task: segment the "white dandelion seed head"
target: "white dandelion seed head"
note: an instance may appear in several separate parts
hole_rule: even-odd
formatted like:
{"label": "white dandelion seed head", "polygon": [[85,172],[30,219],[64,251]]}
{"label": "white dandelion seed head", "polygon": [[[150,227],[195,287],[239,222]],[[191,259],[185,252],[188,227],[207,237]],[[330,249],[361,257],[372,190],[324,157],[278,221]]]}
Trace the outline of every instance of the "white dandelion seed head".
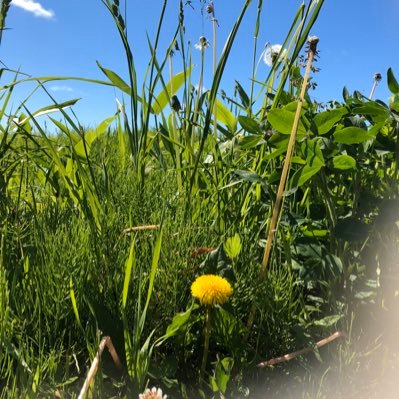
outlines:
{"label": "white dandelion seed head", "polygon": [[286,56],[287,51],[285,48],[282,52],[282,45],[278,44],[273,44],[275,45],[268,45],[264,51],[263,55],[263,59],[266,65],[270,67],[272,66],[274,62],[277,59],[278,55],[280,59]]}
{"label": "white dandelion seed head", "polygon": [[198,50],[202,50],[208,48],[210,45],[206,37],[202,36],[199,39],[199,43],[196,43],[194,47]]}

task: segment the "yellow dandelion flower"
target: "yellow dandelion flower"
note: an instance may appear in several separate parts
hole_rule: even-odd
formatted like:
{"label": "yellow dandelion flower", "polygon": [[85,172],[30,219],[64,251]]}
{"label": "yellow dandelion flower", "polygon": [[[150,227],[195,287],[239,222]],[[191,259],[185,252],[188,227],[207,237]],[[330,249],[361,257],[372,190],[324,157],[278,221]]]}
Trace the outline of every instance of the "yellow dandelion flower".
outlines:
{"label": "yellow dandelion flower", "polygon": [[193,282],[191,286],[191,290],[192,296],[198,298],[201,304],[210,306],[211,305],[220,305],[226,302],[232,294],[233,290],[229,282],[225,279],[219,276],[215,275],[204,275],[199,277]]}

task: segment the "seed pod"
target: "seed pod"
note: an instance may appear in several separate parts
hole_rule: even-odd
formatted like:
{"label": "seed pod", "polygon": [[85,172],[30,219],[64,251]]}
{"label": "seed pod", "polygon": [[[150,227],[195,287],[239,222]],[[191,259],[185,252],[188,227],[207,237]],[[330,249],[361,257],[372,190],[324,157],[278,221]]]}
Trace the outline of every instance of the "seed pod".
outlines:
{"label": "seed pod", "polygon": [[118,22],[122,30],[126,30],[125,29],[126,26],[123,18],[120,14],[117,16]]}
{"label": "seed pod", "polygon": [[206,12],[209,14],[213,14],[214,12],[214,5],[212,1],[211,2],[210,1],[206,7]]}
{"label": "seed pod", "polygon": [[119,15],[119,8],[114,2],[111,7],[112,13],[117,19]]}
{"label": "seed pod", "polygon": [[173,95],[171,99],[171,106],[174,111],[177,112],[181,110],[181,105],[177,96],[175,95]]}

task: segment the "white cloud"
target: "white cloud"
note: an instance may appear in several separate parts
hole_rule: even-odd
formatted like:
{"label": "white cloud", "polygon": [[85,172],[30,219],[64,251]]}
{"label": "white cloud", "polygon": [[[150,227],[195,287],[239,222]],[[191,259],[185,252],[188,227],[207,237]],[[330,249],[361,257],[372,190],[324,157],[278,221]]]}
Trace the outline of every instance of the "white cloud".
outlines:
{"label": "white cloud", "polygon": [[62,91],[68,92],[72,92],[74,90],[71,87],[67,86],[59,86],[55,85],[57,86],[52,86],[51,85],[50,90],[57,92]]}
{"label": "white cloud", "polygon": [[25,10],[34,14],[35,16],[44,18],[48,19],[52,19],[55,15],[53,11],[51,10],[46,9],[39,3],[33,0],[12,0],[12,4],[17,7],[19,7]]}

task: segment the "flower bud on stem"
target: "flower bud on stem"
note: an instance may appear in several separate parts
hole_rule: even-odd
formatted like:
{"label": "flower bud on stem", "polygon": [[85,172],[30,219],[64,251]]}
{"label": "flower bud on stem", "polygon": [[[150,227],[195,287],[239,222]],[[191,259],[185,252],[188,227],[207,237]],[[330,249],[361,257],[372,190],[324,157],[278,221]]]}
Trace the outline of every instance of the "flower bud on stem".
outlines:
{"label": "flower bud on stem", "polygon": [[381,81],[382,77],[380,73],[375,73],[374,76],[374,81],[373,86],[371,92],[369,96],[369,100],[371,101],[376,88],[379,82]]}

